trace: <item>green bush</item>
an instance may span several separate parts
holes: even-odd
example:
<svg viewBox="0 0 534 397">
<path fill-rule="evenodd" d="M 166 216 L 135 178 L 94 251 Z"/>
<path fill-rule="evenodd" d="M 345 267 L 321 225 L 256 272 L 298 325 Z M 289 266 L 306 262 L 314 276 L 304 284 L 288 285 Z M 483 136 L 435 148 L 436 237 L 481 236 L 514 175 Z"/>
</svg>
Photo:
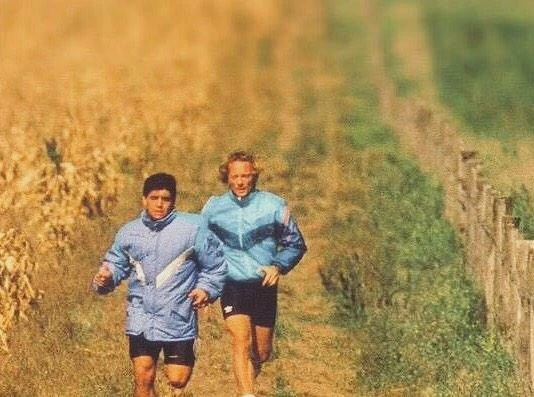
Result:
<svg viewBox="0 0 534 397">
<path fill-rule="evenodd" d="M 360 358 L 362 370 L 356 373 L 360 383 L 370 393 L 399 388 L 408 395 L 416 395 L 424 391 L 446 396 L 518 395 L 519 383 L 515 373 L 515 363 L 500 344 L 498 338 L 485 330 L 485 305 L 481 294 L 476 290 L 464 269 L 461 243 L 451 227 L 442 217 L 443 207 L 442 192 L 421 173 L 413 162 L 397 155 L 386 152 L 370 165 L 369 175 L 371 185 L 363 202 L 367 203 L 367 218 L 348 224 L 337 224 L 335 234 L 340 240 L 332 245 L 334 254 L 330 263 L 320 272 L 327 290 L 335 294 L 343 323 L 352 318 L 352 326 L 365 340 Z"/>
<path fill-rule="evenodd" d="M 352 139 L 355 161 L 345 165 L 346 183 L 356 183 L 352 180 L 359 176 L 359 190 L 350 198 L 340 196 L 340 207 L 357 202 L 358 211 L 344 211 L 342 216 L 333 217 L 327 231 L 330 237 L 329 260 L 321 269 L 322 282 L 334 298 L 338 309 L 337 324 L 346 327 L 351 332 L 359 354 L 354 357 L 356 368 L 363 368 L 355 373 L 358 395 L 394 395 L 501 396 L 521 395 L 513 361 L 506 353 L 496 336 L 487 332 L 484 327 L 485 311 L 484 300 L 465 273 L 461 242 L 450 225 L 442 218 L 443 204 L 442 190 L 423 175 L 414 162 L 398 154 L 399 149 L 393 134 L 379 119 L 377 92 L 370 79 L 366 78 L 372 65 L 366 65 L 356 54 L 361 53 L 361 42 L 355 39 L 361 35 L 362 24 L 355 20 L 354 9 L 349 2 L 327 1 L 329 7 L 331 48 L 335 65 L 348 80 L 341 89 L 352 105 L 342 118 L 345 131 Z M 445 19 L 436 29 L 446 29 Z"/>
<path fill-rule="evenodd" d="M 467 395 L 471 396 L 514 395 L 518 385 L 511 380 L 514 374 L 514 363 L 495 339 L 485 333 L 482 320 L 483 302 L 458 267 L 445 266 L 430 272 L 424 272 L 415 282 L 418 286 L 401 301 L 368 317 L 368 321 L 365 326 L 370 336 L 362 357 L 362 371 L 358 374 L 369 390 L 380 390 L 389 388 L 393 385 L 420 390 L 432 390 L 440 396 L 450 396 Z"/>
<path fill-rule="evenodd" d="M 510 196 L 512 200 L 513 206 L 512 214 L 520 219 L 519 229 L 525 239 L 534 240 L 534 201 L 526 187 L 523 185 L 517 190 L 513 190 Z"/>
</svg>

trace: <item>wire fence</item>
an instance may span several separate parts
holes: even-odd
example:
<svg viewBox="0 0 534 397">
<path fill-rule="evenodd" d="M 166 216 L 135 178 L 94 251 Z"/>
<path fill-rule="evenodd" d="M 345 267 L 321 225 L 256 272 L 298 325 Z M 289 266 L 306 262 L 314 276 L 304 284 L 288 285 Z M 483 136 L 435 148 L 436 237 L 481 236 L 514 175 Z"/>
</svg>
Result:
<svg viewBox="0 0 534 397">
<path fill-rule="evenodd" d="M 410 100 L 395 98 L 392 89 L 386 102 L 389 118 L 398 133 L 401 144 L 417 157 L 423 169 L 436 171 L 445 192 L 445 215 L 459 231 L 464 242 L 466 254 L 466 266 L 485 295 L 487 326 L 501 335 L 508 349 L 518 361 L 521 370 L 528 380 L 529 394 L 534 391 L 534 293 L 534 241 L 525 239 L 519 230 L 520 219 L 512 215 L 513 203 L 510 197 L 504 196 L 483 176 L 483 164 L 476 150 L 466 150 L 454 127 L 444 116 L 427 105 Z"/>
</svg>

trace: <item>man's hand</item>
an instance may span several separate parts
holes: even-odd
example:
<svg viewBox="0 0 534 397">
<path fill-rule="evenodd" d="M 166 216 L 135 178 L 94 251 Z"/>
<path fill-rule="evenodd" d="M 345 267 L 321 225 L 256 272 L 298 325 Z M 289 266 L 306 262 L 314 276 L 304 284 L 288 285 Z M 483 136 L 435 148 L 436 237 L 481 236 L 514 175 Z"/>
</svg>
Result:
<svg viewBox="0 0 534 397">
<path fill-rule="evenodd" d="M 192 304 L 195 309 L 199 309 L 204 307 L 208 305 L 209 296 L 207 292 L 202 289 L 198 288 L 195 288 L 189 293 L 188 297 L 192 300 Z"/>
<path fill-rule="evenodd" d="M 97 287 L 104 288 L 109 287 L 112 282 L 112 273 L 107 263 L 103 263 L 96 274 L 93 279 L 93 284 L 97 286 Z"/>
<path fill-rule="evenodd" d="M 260 268 L 259 272 L 263 273 L 264 277 L 262 284 L 262 286 L 268 286 L 268 287 L 276 285 L 278 283 L 280 275 L 280 270 L 277 266 L 273 265 L 269 265 L 271 266 L 265 266 Z"/>
</svg>

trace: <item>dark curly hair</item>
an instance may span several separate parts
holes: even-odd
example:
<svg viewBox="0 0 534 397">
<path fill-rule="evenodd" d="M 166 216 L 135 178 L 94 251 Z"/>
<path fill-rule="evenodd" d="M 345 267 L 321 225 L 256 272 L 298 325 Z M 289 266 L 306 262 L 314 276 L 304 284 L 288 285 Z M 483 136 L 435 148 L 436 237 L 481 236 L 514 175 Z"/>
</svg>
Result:
<svg viewBox="0 0 534 397">
<path fill-rule="evenodd" d="M 256 158 L 253 153 L 242 150 L 238 150 L 230 153 L 227 157 L 226 161 L 219 166 L 219 178 L 222 183 L 228 184 L 228 172 L 229 164 L 235 161 L 249 162 L 253 168 L 253 178 L 252 183 L 253 187 L 255 187 L 261 171 L 258 167 L 256 163 Z"/>
<path fill-rule="evenodd" d="M 161 172 L 149 176 L 145 181 L 143 187 L 143 196 L 146 198 L 152 190 L 156 190 L 165 189 L 169 191 L 171 195 L 173 202 L 176 198 L 177 186 L 175 177 L 169 174 Z"/>
</svg>

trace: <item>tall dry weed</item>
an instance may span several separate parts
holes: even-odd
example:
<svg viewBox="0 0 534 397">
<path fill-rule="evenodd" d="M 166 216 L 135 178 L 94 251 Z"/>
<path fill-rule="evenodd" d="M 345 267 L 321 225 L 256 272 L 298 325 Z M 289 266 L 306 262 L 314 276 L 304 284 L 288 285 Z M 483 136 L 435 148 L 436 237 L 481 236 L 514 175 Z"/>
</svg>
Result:
<svg viewBox="0 0 534 397">
<path fill-rule="evenodd" d="M 37 316 L 37 325 L 16 336 L 16 351 L 4 367 L 9 377 L 27 376 L 16 368 L 17 357 L 30 357 L 30 366 L 37 375 L 16 385 L 0 381 L 0 389 L 40 395 L 55 395 L 60 384 L 62 395 L 108 395 L 129 389 L 129 378 L 124 376 L 121 293 L 101 299 L 87 296 L 77 290 L 97 264 L 114 227 L 137 214 L 136 189 L 146 175 L 159 170 L 176 174 L 180 190 L 177 208 L 198 212 L 208 197 L 226 189 L 217 181 L 217 167 L 229 151 L 240 148 L 257 151 L 265 171 L 260 186 L 287 197 L 297 215 L 308 225 L 316 214 L 305 211 L 317 202 L 319 211 L 330 207 L 322 195 L 312 195 L 322 183 L 317 166 L 327 159 L 321 148 L 305 143 L 323 135 L 319 127 L 303 135 L 304 83 L 299 77 L 316 67 L 313 51 L 302 51 L 317 34 L 315 22 L 320 16 L 320 2 L 309 2 L 306 7 L 286 2 L 155 1 L 151 3 L 119 1 L 111 3 L 82 0 L 68 8 L 63 0 L 54 0 L 55 8 L 41 1 L 32 6 L 10 4 L 0 18 L 7 44 L 4 49 L 8 61 L 0 65 L 1 86 L 5 95 L 0 97 L 0 131 L 10 135 L 2 149 L 24 154 L 27 148 L 37 155 L 23 164 L 24 191 L 29 193 L 20 210 L 31 214 L 32 238 L 46 243 L 47 254 L 40 257 L 44 267 L 60 266 L 60 271 L 44 269 L 38 282 L 50 291 Z M 217 344 L 221 336 L 217 318 L 202 335 L 211 342 L 203 354 L 207 361 L 199 362 L 198 370 L 211 374 L 213 362 L 228 363 L 226 348 Z M 44 141 L 55 138 L 61 157 L 59 167 L 44 152 Z M 220 377 L 203 380 L 198 390 L 220 392 Z M 114 208 L 98 200 L 107 200 L 109 193 L 119 201 Z M 25 339 L 41 340 L 40 346 L 24 346 Z M 49 361 L 51 355 L 62 364 L 56 368 Z M 84 374 L 85 380 L 70 376 L 75 372 Z M 97 159 L 105 159 L 102 173 Z M 89 219 L 103 212 L 104 219 Z M 21 29 L 20 21 L 33 21 Z M 40 375 L 46 366 L 49 376 Z M 58 274 L 70 280 L 57 280 Z"/>
<path fill-rule="evenodd" d="M 31 275 L 36 268 L 37 264 L 29 243 L 23 234 L 19 231 L 15 229 L 9 229 L 4 232 L 0 232 L 0 349 L 8 351 L 8 339 L 7 332 L 17 319 L 27 319 L 26 314 L 30 307 L 31 303 L 40 298 L 42 291 L 35 290 L 31 283 Z"/>
</svg>

